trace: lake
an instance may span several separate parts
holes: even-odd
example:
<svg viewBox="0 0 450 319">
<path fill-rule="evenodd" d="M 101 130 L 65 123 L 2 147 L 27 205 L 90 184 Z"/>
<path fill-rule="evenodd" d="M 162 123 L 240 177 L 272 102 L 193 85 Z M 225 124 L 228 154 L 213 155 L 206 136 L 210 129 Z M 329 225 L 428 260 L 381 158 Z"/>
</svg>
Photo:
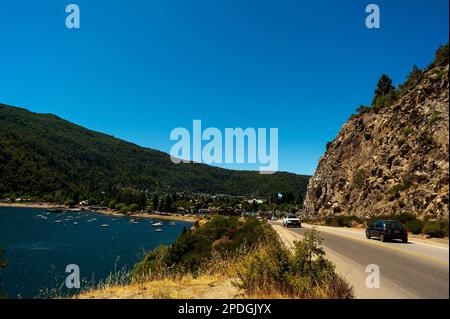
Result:
<svg viewBox="0 0 450 319">
<path fill-rule="evenodd" d="M 5 255 L 8 260 L 8 265 L 0 273 L 0 278 L 3 284 L 3 290 L 9 298 L 33 298 L 42 295 L 41 289 L 51 289 L 64 285 L 65 279 L 68 275 L 65 271 L 68 264 L 75 264 L 79 266 L 82 281 L 97 282 L 108 277 L 110 273 L 125 269 L 129 271 L 137 261 L 141 260 L 144 252 L 152 249 L 162 244 L 169 244 L 175 241 L 184 226 L 189 228 L 192 222 L 176 221 L 174 226 L 167 221 L 152 219 L 140 219 L 138 224 L 129 223 L 132 218 L 124 217 L 116 217 L 94 212 L 73 212 L 60 214 L 48 212 L 44 209 L 0 207 L 0 244 L 5 250 Z M 158 228 L 163 230 L 157 233 L 151 223 L 161 221 L 164 225 Z M 72 293 L 76 290 L 72 289 L 66 292 Z"/>
</svg>

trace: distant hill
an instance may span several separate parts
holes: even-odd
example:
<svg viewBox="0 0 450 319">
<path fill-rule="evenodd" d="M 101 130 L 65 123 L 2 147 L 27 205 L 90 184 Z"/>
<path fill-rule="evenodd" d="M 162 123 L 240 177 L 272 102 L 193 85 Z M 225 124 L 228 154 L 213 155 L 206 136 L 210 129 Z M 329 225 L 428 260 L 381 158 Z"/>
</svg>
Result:
<svg viewBox="0 0 450 319">
<path fill-rule="evenodd" d="M 406 82 L 398 88 L 394 88 L 385 74 L 380 78 L 371 107 L 359 107 L 359 113 L 351 117 L 344 125 L 335 139 L 327 145 L 327 150 L 321 159 L 315 174 L 310 180 L 305 201 L 305 215 L 311 218 L 324 219 L 342 215 L 353 215 L 364 218 L 385 215 L 412 214 L 423 219 L 448 219 L 449 212 L 449 58 L 449 48 L 447 44 L 437 51 L 435 60 L 425 71 L 414 67 Z"/>
<path fill-rule="evenodd" d="M 76 191 L 86 195 L 113 188 L 130 187 L 137 190 L 182 191 L 203 192 L 213 194 L 222 193 L 236 195 L 263 195 L 278 192 L 292 192 L 296 194 L 305 192 L 309 177 L 288 173 L 279 172 L 272 175 L 262 175 L 258 172 L 229 170 L 201 164 L 173 164 L 168 154 L 133 144 L 108 135 L 92 131 L 50 114 L 37 114 L 24 109 L 0 104 L 0 195 L 11 193 L 41 197 L 45 195 L 54 195 L 58 190 L 67 194 Z"/>
</svg>

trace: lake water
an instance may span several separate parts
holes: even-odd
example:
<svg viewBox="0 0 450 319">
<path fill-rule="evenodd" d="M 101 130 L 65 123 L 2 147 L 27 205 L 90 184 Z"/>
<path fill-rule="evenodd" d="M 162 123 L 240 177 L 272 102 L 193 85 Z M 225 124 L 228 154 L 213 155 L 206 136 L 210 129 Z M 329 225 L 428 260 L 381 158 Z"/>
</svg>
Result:
<svg viewBox="0 0 450 319">
<path fill-rule="evenodd" d="M 155 232 L 155 227 L 150 226 L 156 219 L 141 219 L 139 224 L 130 223 L 131 218 L 123 217 L 115 217 L 93 212 L 49 213 L 44 209 L 0 207 L 0 243 L 6 251 L 5 255 L 8 260 L 8 265 L 0 273 L 0 278 L 3 283 L 3 290 L 9 298 L 32 298 L 38 296 L 43 288 L 49 289 L 58 287 L 64 284 L 67 275 L 65 271 L 68 264 L 75 264 L 79 266 L 81 277 L 85 280 L 97 282 L 105 278 L 111 273 L 125 268 L 130 270 L 134 264 L 142 258 L 144 252 L 152 249 L 162 244 L 169 244 L 175 241 L 184 226 L 190 227 L 192 223 L 176 221 L 174 226 L 169 225 L 169 221 L 163 221 L 162 232 Z M 101 227 L 107 223 L 108 227 Z"/>
</svg>

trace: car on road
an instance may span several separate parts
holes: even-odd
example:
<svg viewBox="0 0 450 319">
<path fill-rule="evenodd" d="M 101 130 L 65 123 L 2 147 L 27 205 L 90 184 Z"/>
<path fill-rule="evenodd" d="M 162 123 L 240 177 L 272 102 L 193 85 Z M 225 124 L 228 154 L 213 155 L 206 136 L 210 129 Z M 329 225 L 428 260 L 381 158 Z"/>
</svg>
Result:
<svg viewBox="0 0 450 319">
<path fill-rule="evenodd" d="M 408 241 L 408 234 L 406 229 L 401 222 L 394 220 L 375 220 L 367 227 L 366 232 L 366 236 L 369 240 L 372 237 L 377 237 L 380 241 L 384 242 L 389 240 L 398 239 L 402 240 L 402 242 L 407 243 Z"/>
<path fill-rule="evenodd" d="M 283 218 L 283 226 L 286 227 L 291 227 L 289 226 L 297 227 L 301 228 L 301 223 L 299 218 L 294 214 L 288 214 L 287 216 Z"/>
</svg>

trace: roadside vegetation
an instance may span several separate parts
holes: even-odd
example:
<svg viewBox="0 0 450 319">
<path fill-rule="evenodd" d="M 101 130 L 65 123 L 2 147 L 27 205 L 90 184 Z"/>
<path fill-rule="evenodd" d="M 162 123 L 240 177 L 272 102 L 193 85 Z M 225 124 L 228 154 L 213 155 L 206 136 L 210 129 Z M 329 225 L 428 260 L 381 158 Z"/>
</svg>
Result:
<svg viewBox="0 0 450 319">
<path fill-rule="evenodd" d="M 334 265 L 326 258 L 316 231 L 309 232 L 301 242 L 296 242 L 294 250 L 289 250 L 283 245 L 270 225 L 253 217 L 244 218 L 216 215 L 209 220 L 199 220 L 192 229 L 183 230 L 176 242 L 168 246 L 160 246 L 146 254 L 142 261 L 138 262 L 131 272 L 128 287 L 109 287 L 115 294 L 128 289 L 140 289 L 149 292 L 145 297 L 162 298 L 175 298 L 186 295 L 185 291 L 190 284 L 194 287 L 188 296 L 196 298 L 202 284 L 206 283 L 212 287 L 217 284 L 227 288 L 226 282 L 236 293 L 235 297 L 248 298 L 354 298 L 352 288 L 340 277 L 336 274 Z M 85 292 L 85 296 L 103 295 L 101 291 Z"/>
<path fill-rule="evenodd" d="M 443 238 L 449 236 L 448 220 L 437 220 L 419 219 L 414 214 L 408 213 L 402 213 L 400 214 L 384 215 L 368 218 L 361 218 L 357 216 L 338 216 L 326 219 L 323 223 L 327 226 L 340 227 L 348 227 L 367 226 L 377 219 L 392 220 L 398 220 L 405 226 L 407 230 L 413 234 L 423 234 L 433 238 Z"/>
</svg>

